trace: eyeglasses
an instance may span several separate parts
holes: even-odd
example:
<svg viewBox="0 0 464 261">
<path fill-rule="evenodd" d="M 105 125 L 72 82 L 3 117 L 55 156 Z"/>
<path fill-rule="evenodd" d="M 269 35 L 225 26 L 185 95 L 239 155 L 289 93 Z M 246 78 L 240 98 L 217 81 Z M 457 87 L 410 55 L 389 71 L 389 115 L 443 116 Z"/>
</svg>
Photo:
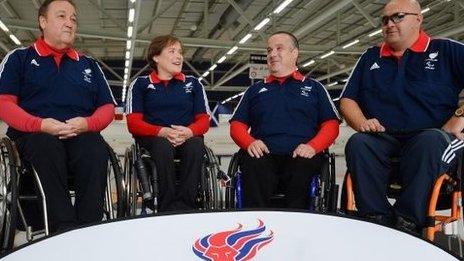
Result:
<svg viewBox="0 0 464 261">
<path fill-rule="evenodd" d="M 397 12 L 399 13 L 395 13 L 389 16 L 383 16 L 381 19 L 382 26 L 385 26 L 389 23 L 390 19 L 393 23 L 397 24 L 401 22 L 407 15 L 420 15 L 416 13 L 401 12 Z"/>
</svg>

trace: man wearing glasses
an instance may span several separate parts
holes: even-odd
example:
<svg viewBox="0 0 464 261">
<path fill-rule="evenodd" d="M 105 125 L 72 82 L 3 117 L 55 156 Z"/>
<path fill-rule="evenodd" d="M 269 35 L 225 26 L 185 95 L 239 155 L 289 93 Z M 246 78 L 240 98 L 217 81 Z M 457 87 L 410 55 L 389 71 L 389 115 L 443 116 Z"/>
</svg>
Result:
<svg viewBox="0 0 464 261">
<path fill-rule="evenodd" d="M 419 3 L 413 0 L 393 0 L 385 6 L 381 20 L 384 42 L 379 46 L 369 48 L 360 58 L 341 95 L 341 111 L 348 124 L 358 132 L 349 139 L 345 150 L 348 170 L 352 176 L 355 188 L 356 204 L 360 214 L 386 225 L 393 225 L 404 230 L 420 232 L 426 222 L 426 206 L 433 182 L 438 175 L 448 170 L 456 161 L 456 154 L 463 145 L 464 114 L 462 109 L 458 107 L 458 96 L 464 85 L 464 45 L 449 39 L 432 39 L 420 28 L 423 20 Z M 399 158 L 399 174 L 402 185 L 402 192 L 395 204 L 391 206 L 386 198 L 392 158 Z"/>
<path fill-rule="evenodd" d="M 283 183 L 284 191 L 286 198 L 285 207 L 307 209 L 309 205 L 308 195 L 310 182 L 313 175 L 320 173 L 322 161 L 320 152 L 329 147 L 338 135 L 339 129 L 339 122 L 338 113 L 328 93 L 322 84 L 310 78 L 306 78 L 298 71 L 296 66 L 299 50 L 297 38 L 291 33 L 280 31 L 272 34 L 267 41 L 267 61 L 270 74 L 265 80 L 249 86 L 237 107 L 231 120 L 230 131 L 231 136 L 243 152 L 242 177 L 242 188 L 245 207 L 270 207 L 270 199 L 276 187 Z"/>
</svg>

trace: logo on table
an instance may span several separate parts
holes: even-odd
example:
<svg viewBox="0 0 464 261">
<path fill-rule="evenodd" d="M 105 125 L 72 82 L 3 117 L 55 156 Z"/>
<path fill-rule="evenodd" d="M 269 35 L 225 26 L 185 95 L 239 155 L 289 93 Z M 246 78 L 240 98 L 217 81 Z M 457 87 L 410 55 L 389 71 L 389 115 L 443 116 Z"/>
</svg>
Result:
<svg viewBox="0 0 464 261">
<path fill-rule="evenodd" d="M 193 88 L 192 86 L 192 82 L 187 82 L 189 83 L 186 83 L 184 87 L 183 87 L 185 91 L 185 93 L 191 93 Z"/>
<path fill-rule="evenodd" d="M 197 239 L 193 245 L 192 249 L 196 256 L 204 260 L 215 261 L 239 261 L 250 260 L 257 255 L 258 251 L 268 244 L 274 239 L 274 235 L 272 229 L 265 235 L 263 235 L 266 229 L 264 222 L 258 219 L 259 222 L 258 227 L 250 230 L 241 230 L 244 228 L 240 223 L 234 230 L 223 231 L 210 234 L 202 238 Z"/>
<path fill-rule="evenodd" d="M 92 71 L 91 69 L 86 69 L 82 72 L 84 76 L 84 81 L 89 82 L 87 83 L 91 83 Z"/>
<path fill-rule="evenodd" d="M 301 91 L 300 95 L 307 97 L 309 97 L 309 92 L 311 92 L 312 88 L 312 86 L 304 86 L 300 88 Z"/>
<path fill-rule="evenodd" d="M 436 53 L 430 53 L 428 58 L 427 58 L 425 63 L 426 63 L 425 69 L 434 70 L 435 70 L 435 63 L 433 63 L 438 61 L 438 59 L 436 59 L 438 56 L 439 52 L 434 52 Z"/>
</svg>

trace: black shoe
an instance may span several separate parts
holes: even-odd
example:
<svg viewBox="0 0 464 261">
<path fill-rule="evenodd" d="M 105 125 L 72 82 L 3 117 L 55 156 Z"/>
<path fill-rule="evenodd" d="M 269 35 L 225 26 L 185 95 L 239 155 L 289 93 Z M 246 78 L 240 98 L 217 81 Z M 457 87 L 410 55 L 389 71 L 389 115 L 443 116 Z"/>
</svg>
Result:
<svg viewBox="0 0 464 261">
<path fill-rule="evenodd" d="M 364 217 L 371 221 L 380 225 L 387 226 L 391 226 L 392 224 L 390 216 L 379 214 L 368 214 Z"/>
<path fill-rule="evenodd" d="M 396 217 L 395 227 L 396 229 L 412 234 L 416 236 L 420 236 L 421 232 L 421 228 L 415 223 L 403 217 L 399 216 Z"/>
</svg>

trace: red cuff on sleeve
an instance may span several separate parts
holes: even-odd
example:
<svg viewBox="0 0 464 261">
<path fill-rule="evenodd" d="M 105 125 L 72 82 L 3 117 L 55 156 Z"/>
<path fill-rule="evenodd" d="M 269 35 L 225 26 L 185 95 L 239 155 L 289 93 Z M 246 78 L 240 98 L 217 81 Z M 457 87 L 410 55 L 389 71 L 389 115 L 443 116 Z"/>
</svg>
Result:
<svg viewBox="0 0 464 261">
<path fill-rule="evenodd" d="M 112 104 L 105 104 L 96 109 L 92 116 L 86 118 L 87 123 L 88 127 L 88 131 L 93 132 L 98 132 L 102 130 L 108 126 L 112 121 L 114 116 L 114 105 Z"/>
<path fill-rule="evenodd" d="M 133 135 L 136 136 L 157 136 L 162 127 L 162 126 L 155 125 L 151 124 L 148 123 L 143 120 L 143 114 L 141 113 L 131 113 L 126 116 L 127 122 L 128 131 Z"/>
<path fill-rule="evenodd" d="M 315 149 L 316 153 L 318 153 L 326 149 L 331 145 L 332 145 L 335 140 L 338 136 L 339 132 L 339 121 L 334 119 L 333 120 L 329 120 L 322 123 L 320 129 L 314 138 L 310 140 L 307 144 L 311 146 L 311 147 Z"/>
<path fill-rule="evenodd" d="M 18 100 L 17 96 L 13 95 L 0 95 L 0 119 L 4 121 L 8 125 L 17 130 L 24 132 L 40 132 L 42 119 L 38 117 L 32 115 L 27 112 L 18 106 Z"/>
<path fill-rule="evenodd" d="M 232 121 L 230 124 L 230 134 L 235 143 L 242 149 L 246 150 L 252 142 L 256 140 L 249 134 L 248 130 L 249 126 L 239 121 Z"/>
<path fill-rule="evenodd" d="M 206 133 L 208 130 L 210 126 L 210 118 L 208 114 L 207 113 L 203 113 L 195 115 L 194 122 L 187 127 L 191 129 L 194 136 L 200 136 Z"/>
</svg>

